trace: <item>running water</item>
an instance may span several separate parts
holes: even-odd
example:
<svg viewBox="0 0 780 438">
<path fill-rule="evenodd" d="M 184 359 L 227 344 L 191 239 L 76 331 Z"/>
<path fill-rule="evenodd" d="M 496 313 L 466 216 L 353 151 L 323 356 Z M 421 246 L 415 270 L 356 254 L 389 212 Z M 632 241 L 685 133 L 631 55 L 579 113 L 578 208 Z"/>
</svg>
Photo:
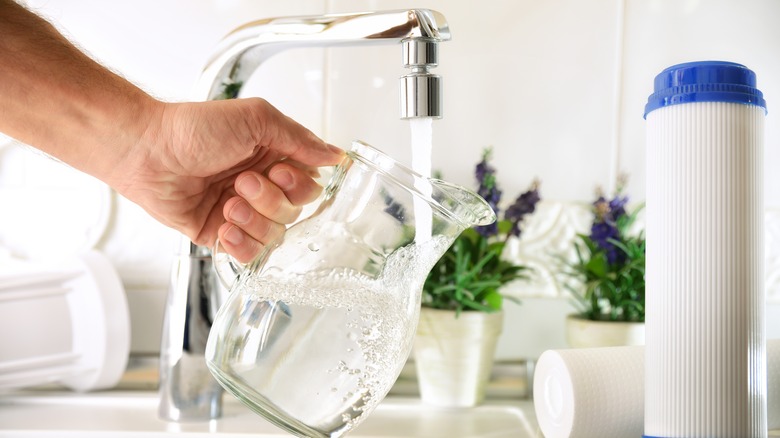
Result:
<svg viewBox="0 0 780 438">
<path fill-rule="evenodd" d="M 419 174 L 427 178 L 431 177 L 432 159 L 432 123 L 433 119 L 429 117 L 415 118 L 409 119 L 411 135 L 412 159 L 412 169 Z M 415 240 L 420 243 L 430 240 L 432 233 L 432 211 L 429 204 L 425 200 L 418 198 L 414 198 L 415 212 L 415 223 L 416 231 Z M 425 196 L 430 196 L 431 192 L 430 185 L 421 183 L 415 184 L 416 188 Z"/>
<path fill-rule="evenodd" d="M 432 157 L 432 118 L 425 117 L 423 118 L 415 118 L 409 119 L 411 135 L 412 159 L 412 169 L 416 172 L 426 177 L 431 177 Z"/>
</svg>

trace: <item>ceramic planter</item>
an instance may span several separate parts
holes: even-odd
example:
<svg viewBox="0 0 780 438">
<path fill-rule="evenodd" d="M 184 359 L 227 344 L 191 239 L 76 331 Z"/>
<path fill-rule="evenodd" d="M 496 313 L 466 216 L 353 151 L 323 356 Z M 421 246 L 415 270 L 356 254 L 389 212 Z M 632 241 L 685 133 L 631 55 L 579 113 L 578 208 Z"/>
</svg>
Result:
<svg viewBox="0 0 780 438">
<path fill-rule="evenodd" d="M 414 349 L 415 362 L 421 397 L 425 403 L 441 406 L 460 407 L 479 405 L 484 399 L 486 387 L 491 373 L 497 341 L 503 327 L 503 312 L 489 313 L 474 311 L 461 312 L 457 319 L 454 311 L 432 309 L 423 307 L 421 313 Z"/>
<path fill-rule="evenodd" d="M 645 337 L 645 324 L 640 322 L 595 321 L 586 319 L 578 315 L 569 315 L 566 320 L 566 338 L 569 345 L 574 348 L 582 348 L 637 345 L 644 345 Z"/>
</svg>

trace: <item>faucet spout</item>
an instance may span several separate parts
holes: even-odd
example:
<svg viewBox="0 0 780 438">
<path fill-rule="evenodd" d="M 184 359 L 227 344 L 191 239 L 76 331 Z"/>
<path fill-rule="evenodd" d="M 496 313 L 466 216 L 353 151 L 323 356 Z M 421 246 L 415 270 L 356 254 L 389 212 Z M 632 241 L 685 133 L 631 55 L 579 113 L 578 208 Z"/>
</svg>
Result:
<svg viewBox="0 0 780 438">
<path fill-rule="evenodd" d="M 224 38 L 213 57 L 206 66 L 197 87 L 197 93 L 209 100 L 225 99 L 238 97 L 242 86 L 264 61 L 280 51 L 298 47 L 322 47 L 391 44 L 403 43 L 404 66 L 411 69 L 411 73 L 401 77 L 401 117 L 441 117 L 441 79 L 428 70 L 438 64 L 438 43 L 451 39 L 449 27 L 443 15 L 436 11 L 425 9 L 407 10 L 266 19 L 251 22 L 236 29 Z"/>
</svg>

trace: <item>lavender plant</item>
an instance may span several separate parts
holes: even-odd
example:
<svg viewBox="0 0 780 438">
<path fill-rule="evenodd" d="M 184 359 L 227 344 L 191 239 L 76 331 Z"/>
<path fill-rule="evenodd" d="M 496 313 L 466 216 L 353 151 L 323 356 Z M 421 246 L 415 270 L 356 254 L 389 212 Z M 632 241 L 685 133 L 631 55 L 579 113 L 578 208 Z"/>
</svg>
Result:
<svg viewBox="0 0 780 438">
<path fill-rule="evenodd" d="M 473 311 L 496 312 L 503 308 L 504 297 L 499 290 L 502 286 L 512 281 L 527 278 L 528 267 L 502 259 L 503 252 L 508 241 L 512 237 L 519 238 L 522 233 L 522 224 L 525 218 L 534 212 L 540 199 L 539 182 L 535 181 L 528 190 L 519 196 L 506 211 L 503 218 L 493 224 L 466 229 L 431 270 L 424 284 L 422 305 L 431 308 L 453 310 L 458 314 L 462 311 Z M 492 149 L 486 149 L 475 169 L 475 175 L 479 185 L 477 193 L 487 200 L 498 216 L 502 193 L 497 184 L 495 168 L 490 164 Z"/>
<path fill-rule="evenodd" d="M 581 316 L 593 320 L 643 322 L 645 317 L 645 239 L 643 229 L 633 234 L 631 229 L 644 205 L 641 205 L 629 213 L 626 208 L 629 198 L 622 193 L 625 185 L 625 177 L 621 177 L 613 199 L 608 199 L 602 194 L 598 194 L 593 206 L 593 220 L 589 235 L 579 234 L 575 246 L 577 261 L 569 265 L 569 274 L 582 282 L 582 287 L 566 285 L 575 298 Z"/>
</svg>

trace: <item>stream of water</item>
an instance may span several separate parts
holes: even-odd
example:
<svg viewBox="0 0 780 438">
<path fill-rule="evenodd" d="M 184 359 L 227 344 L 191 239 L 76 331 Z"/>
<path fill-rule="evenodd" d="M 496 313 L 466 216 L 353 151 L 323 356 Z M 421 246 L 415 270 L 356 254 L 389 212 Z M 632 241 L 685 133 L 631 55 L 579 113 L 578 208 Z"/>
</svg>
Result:
<svg viewBox="0 0 780 438">
<path fill-rule="evenodd" d="M 424 118 L 415 118 L 409 119 L 411 135 L 412 161 L 412 169 L 419 174 L 427 178 L 431 177 L 432 159 L 432 118 L 426 117 Z M 414 198 L 415 210 L 415 225 L 416 229 L 415 240 L 420 243 L 430 240 L 432 233 L 432 211 L 430 206 L 424 199 L 418 198 Z M 425 196 L 431 196 L 431 186 L 421 181 L 415 186 Z"/>
</svg>

